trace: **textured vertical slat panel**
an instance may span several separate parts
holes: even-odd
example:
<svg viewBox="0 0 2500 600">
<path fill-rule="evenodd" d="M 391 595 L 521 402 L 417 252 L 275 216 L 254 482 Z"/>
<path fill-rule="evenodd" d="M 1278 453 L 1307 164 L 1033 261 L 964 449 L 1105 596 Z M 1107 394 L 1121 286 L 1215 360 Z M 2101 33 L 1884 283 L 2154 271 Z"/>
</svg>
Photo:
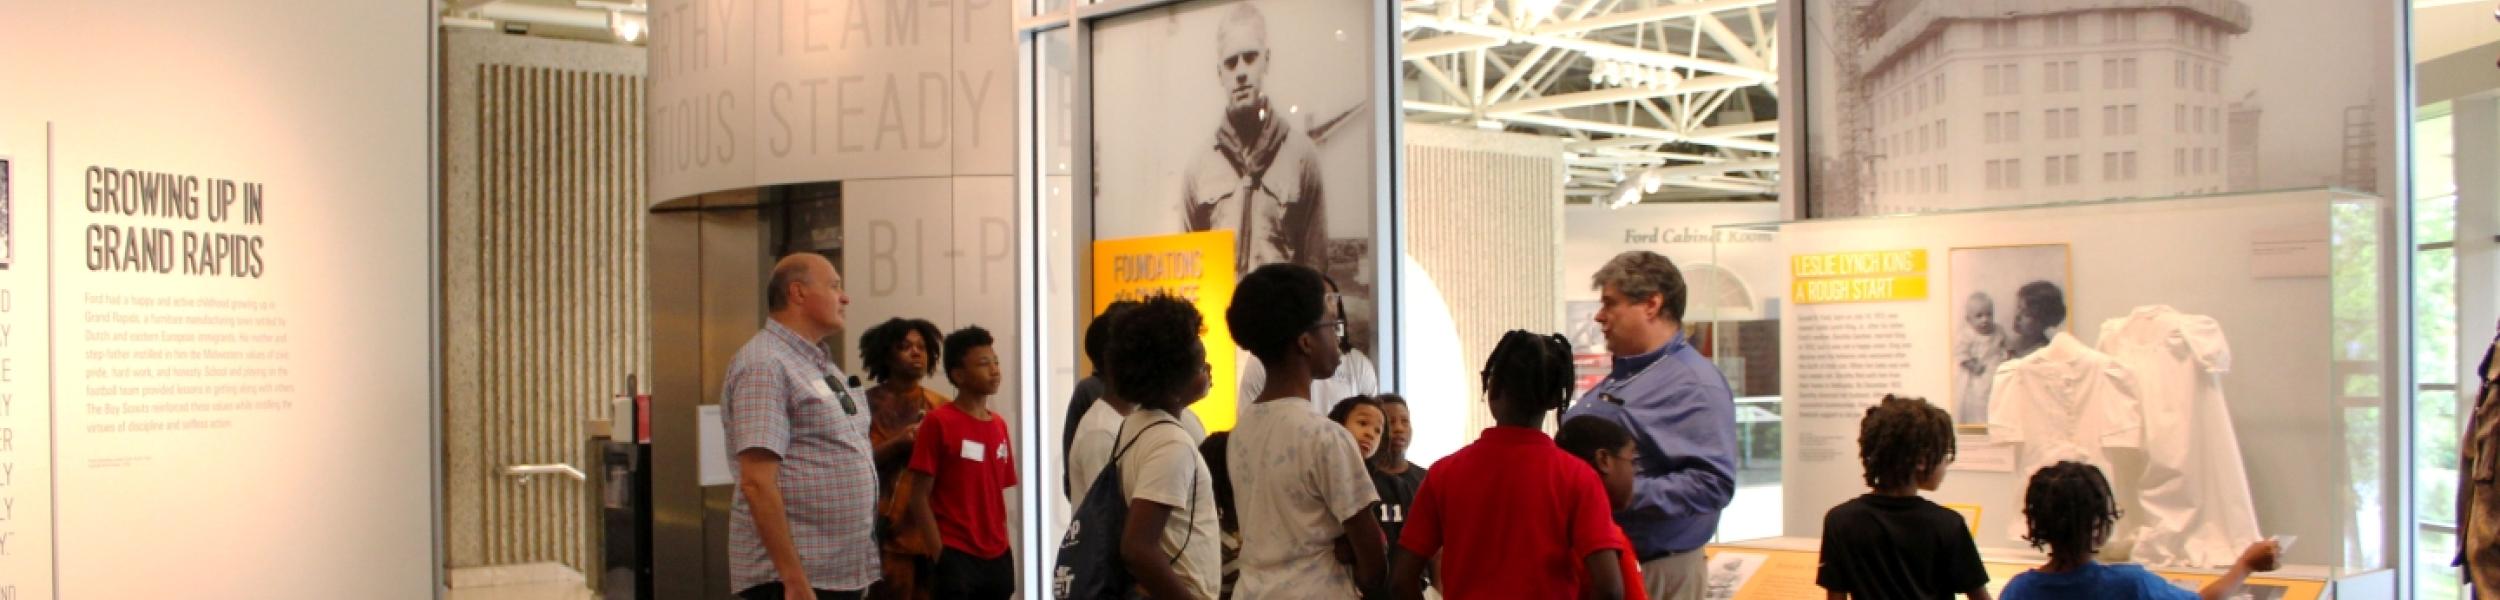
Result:
<svg viewBox="0 0 2500 600">
<path fill-rule="evenodd" d="M 480 210 L 480 228 L 488 233 L 480 236 L 481 272 L 485 275 L 481 290 L 486 299 L 478 303 L 482 314 L 480 331 L 510 331 L 508 324 L 511 286 L 507 276 L 511 241 L 503 224 L 507 212 Z M 480 521 L 485 532 L 504 530 L 501 520 L 505 495 L 491 491 L 497 484 L 491 472 L 495 464 L 498 428 L 482 425 L 506 421 L 505 403 L 485 402 L 482 397 L 478 404 L 486 417 L 480 421 L 480 467 L 474 475 L 488 491 L 482 492 Z M 512 83 L 507 68 L 489 65 L 482 89 L 490 96 L 480 102 L 481 110 L 493 116 L 481 124 L 481 131 L 508 132 L 512 126 L 511 106 L 503 103 L 512 93 Z M 481 379 L 484 398 L 509 398 L 508 360 L 503 354 L 508 336 L 481 334 Z M 480 194 L 506 194 L 512 182 L 510 160 L 479 160 L 489 176 L 480 183 Z M 477 138 L 486 150 L 481 156 L 510 156 L 512 152 L 510 135 L 484 135 Z M 484 564 L 499 562 L 495 544 L 484 543 L 480 550 Z"/>
<path fill-rule="evenodd" d="M 1563 187 L 1560 142 L 1518 135 L 1410 125 L 1407 138 L 1407 228 L 1409 252 L 1430 275 L 1444 297 L 1458 330 L 1462 354 L 1471 366 L 1480 364 L 1505 332 L 1514 328 L 1549 333 L 1558 327 L 1560 308 L 1556 284 L 1568 284 L 1568 274 L 1558 273 L 1560 247 L 1554 242 L 1560 226 Z M 1469 435 L 1491 425 L 1476 378 L 1468 377 Z"/>
<path fill-rule="evenodd" d="M 514 65 L 480 66 L 478 222 L 480 349 L 483 472 L 466 475 L 487 478 L 480 503 L 484 564 L 556 562 L 587 572 L 596 550 L 589 542 L 593 520 L 583 486 L 561 479 L 543 479 L 524 485 L 496 473 L 504 465 L 554 462 L 583 463 L 584 423 L 605 416 L 606 400 L 626 374 L 648 372 L 649 332 L 643 278 L 642 77 Z"/>
</svg>

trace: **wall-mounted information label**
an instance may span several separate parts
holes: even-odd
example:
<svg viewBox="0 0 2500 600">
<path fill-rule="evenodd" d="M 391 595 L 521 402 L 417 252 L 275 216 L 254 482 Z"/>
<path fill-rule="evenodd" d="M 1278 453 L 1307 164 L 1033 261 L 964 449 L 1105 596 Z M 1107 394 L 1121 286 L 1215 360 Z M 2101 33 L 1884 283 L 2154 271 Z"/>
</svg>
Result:
<svg viewBox="0 0 2500 600">
<path fill-rule="evenodd" d="M 1800 305 L 1838 303 L 1916 301 L 1927 299 L 1929 260 L 1925 249 L 1827 253 L 1791 256 L 1791 301 Z"/>
</svg>

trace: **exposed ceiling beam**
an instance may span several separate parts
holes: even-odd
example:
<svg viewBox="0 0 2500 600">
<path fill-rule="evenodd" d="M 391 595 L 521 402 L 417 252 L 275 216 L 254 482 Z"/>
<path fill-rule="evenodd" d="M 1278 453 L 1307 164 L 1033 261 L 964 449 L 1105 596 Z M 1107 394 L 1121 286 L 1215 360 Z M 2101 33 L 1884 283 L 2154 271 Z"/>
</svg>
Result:
<svg viewBox="0 0 2500 600">
<path fill-rule="evenodd" d="M 1615 124 L 1535 114 L 1521 114 L 1504 117 L 1507 121 L 1567 129 L 1578 129 L 1593 132 L 1647 138 L 1660 141 L 1679 141 L 1766 153 L 1775 153 L 1779 151 L 1778 143 L 1758 140 L 1724 137 L 1701 138 L 1688 136 L 1664 129 Z"/>
<path fill-rule="evenodd" d="M 1501 39 L 1470 34 L 1446 33 L 1403 43 L 1402 56 L 1409 61 L 1417 61 L 1441 56 L 1491 48 L 1506 45 L 1506 41 Z"/>
<path fill-rule="evenodd" d="M 1669 186 L 1746 193 L 1771 193 L 1775 191 L 1777 184 L 1763 183 L 1740 183 L 1726 180 L 1708 179 L 1695 179 L 1671 183 Z"/>
<path fill-rule="evenodd" d="M 1752 160 L 1690 165 L 1682 165 L 1653 168 L 1643 173 L 1644 176 L 1655 176 L 1670 182 L 1686 179 L 1694 179 L 1716 176 L 1735 171 L 1767 171 L 1779 169 L 1779 161 L 1775 159 L 1752 159 Z"/>
<path fill-rule="evenodd" d="M 1690 134 L 1695 137 L 1706 138 L 1720 138 L 1743 137 L 1766 135 L 1775 135 L 1778 131 L 1778 123 L 1774 121 L 1759 121 L 1757 122 L 1718 126 L 1695 129 Z"/>
<path fill-rule="evenodd" d="M 1728 53 L 1736 64 L 1758 69 L 1770 69 L 1764 59 L 1733 31 L 1714 15 L 1703 14 L 1693 17 L 1701 32 L 1709 37 L 1724 51 Z"/>
<path fill-rule="evenodd" d="M 1780 146 L 1776 142 L 1739 138 L 1711 137 L 1695 137 L 1682 140 L 1698 144 L 1711 145 L 1740 150 L 1745 150 L 1764 153 L 1776 153 L 1780 151 Z"/>
<path fill-rule="evenodd" d="M 1517 113 L 1544 111 L 1635 100 L 1747 87 L 1758 85 L 1758 82 L 1730 76 L 1709 76 L 1682 82 L 1675 86 L 1661 89 L 1631 87 L 1599 89 L 1496 104 L 1487 108 L 1488 114 L 1496 116 Z"/>
<path fill-rule="evenodd" d="M 1547 24 L 1537 28 L 1535 33 L 1543 35 L 1567 35 L 1617 27 L 1636 25 L 1678 18 L 1710 15 L 1715 12 L 1776 4 L 1776 0 L 1711 0 L 1709 1 L 1661 6 L 1646 9 L 1618 12 L 1605 15 Z"/>
<path fill-rule="evenodd" d="M 1425 78 L 1432 81 L 1452 97 L 1465 101 L 1470 98 L 1470 93 L 1462 87 L 1456 84 L 1446 72 L 1430 61 L 1419 61 L 1413 63 L 1419 72 L 1423 74 Z"/>
<path fill-rule="evenodd" d="M 1401 102 L 1402 107 L 1407 110 L 1451 115 L 1466 116 L 1472 115 L 1471 111 L 1463 107 L 1415 100 L 1406 100 Z"/>
<path fill-rule="evenodd" d="M 1510 73 L 1486 93 L 1487 98 L 1497 102 L 1511 91 L 1528 73 L 1530 69 L 1520 69 Z M 1546 46 L 1538 46 L 1530 51 L 1522 63 L 1534 65 L 1543 59 L 1553 48 Z M 1568 56 L 1555 58 L 1557 63 L 1569 60 Z"/>
<path fill-rule="evenodd" d="M 1773 81 L 1777 75 L 1765 69 L 1615 44 L 1539 32 L 1519 32 L 1488 25 L 1418 13 L 1406 13 L 1404 18 L 1411 24 L 1451 33 L 1472 35 L 1503 40 L 1502 45 L 1520 42 L 1540 44 L 1560 49 L 1578 51 L 1600 59 L 1612 59 L 1649 65 L 1707 71 L 1747 78 L 1763 84 Z"/>
</svg>

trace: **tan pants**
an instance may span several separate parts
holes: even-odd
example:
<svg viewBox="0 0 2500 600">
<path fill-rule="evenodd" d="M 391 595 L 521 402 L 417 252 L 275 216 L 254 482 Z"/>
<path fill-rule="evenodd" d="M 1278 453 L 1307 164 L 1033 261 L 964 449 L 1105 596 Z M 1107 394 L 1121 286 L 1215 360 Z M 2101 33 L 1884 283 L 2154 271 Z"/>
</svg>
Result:
<svg viewBox="0 0 2500 600">
<path fill-rule="evenodd" d="M 1643 584 L 1650 600 L 1702 600 L 1705 595 L 1707 580 L 1707 560 L 1703 552 L 1696 550 L 1642 563 Z"/>
</svg>

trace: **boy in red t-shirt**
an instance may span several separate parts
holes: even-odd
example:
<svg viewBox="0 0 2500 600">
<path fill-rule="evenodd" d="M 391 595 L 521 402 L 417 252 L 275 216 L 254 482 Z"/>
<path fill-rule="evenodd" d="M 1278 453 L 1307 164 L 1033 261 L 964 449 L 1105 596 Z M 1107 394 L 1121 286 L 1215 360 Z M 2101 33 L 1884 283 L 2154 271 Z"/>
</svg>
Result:
<svg viewBox="0 0 2500 600">
<path fill-rule="evenodd" d="M 1540 429 L 1547 413 L 1561 410 L 1570 402 L 1574 376 L 1569 345 L 1563 338 L 1514 330 L 1506 334 L 1491 354 L 1483 376 L 1488 405 L 1497 422 L 1475 442 L 1435 464 L 1415 497 L 1399 543 L 1409 553 L 1398 556 L 1392 577 L 1395 598 L 1420 600 L 1425 566 L 1438 556 L 1443 593 L 1448 600 L 1537 598 L 1619 600 L 1625 597 L 1624 577 L 1618 567 L 1623 537 L 1612 518 L 1607 492 L 1594 471 L 1556 446 Z"/>
<path fill-rule="evenodd" d="M 1568 420 L 1559 427 L 1555 437 L 1555 444 L 1568 453 L 1588 463 L 1599 475 L 1608 495 L 1610 509 L 1617 511 L 1624 509 L 1630 502 L 1638 469 L 1637 448 L 1629 431 L 1609 418 L 1592 415 L 1582 415 Z M 1643 599 L 1648 597 L 1643 588 L 1643 578 L 1632 545 L 1617 527 L 1617 536 L 1612 542 L 1618 553 L 1618 569 L 1625 583 L 1626 598 Z"/>
<path fill-rule="evenodd" d="M 1006 532 L 1003 492 L 1018 485 L 1006 424 L 988 409 L 988 398 L 997 392 L 1003 377 L 991 334 L 976 325 L 952 333 L 944 339 L 943 366 L 960 393 L 955 400 L 930 412 L 917 434 L 909 467 L 912 489 L 911 517 L 941 538 L 929 545 L 944 547 L 928 582 L 933 598 L 1008 599 L 1015 593 L 1015 571 Z"/>
</svg>

